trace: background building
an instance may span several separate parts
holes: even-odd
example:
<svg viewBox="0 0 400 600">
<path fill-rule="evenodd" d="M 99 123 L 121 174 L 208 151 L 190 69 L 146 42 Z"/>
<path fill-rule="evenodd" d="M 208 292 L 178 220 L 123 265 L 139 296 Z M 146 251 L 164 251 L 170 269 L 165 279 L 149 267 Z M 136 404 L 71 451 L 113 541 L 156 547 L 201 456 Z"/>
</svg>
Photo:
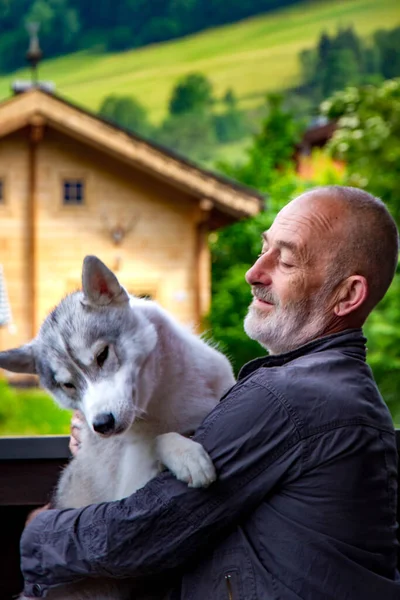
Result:
<svg viewBox="0 0 400 600">
<path fill-rule="evenodd" d="M 82 260 L 86 254 L 96 254 L 116 273 L 130 293 L 155 299 L 181 321 L 199 328 L 202 317 L 210 307 L 210 258 L 207 242 L 208 232 L 255 213 L 261 209 L 261 195 L 251 189 L 200 168 L 164 149 L 148 142 L 39 89 L 31 89 L 0 104 L 0 256 L 13 317 L 13 326 L 1 328 L 1 349 L 20 345 L 35 335 L 42 321 L 54 305 L 67 293 L 80 287 Z"/>
</svg>

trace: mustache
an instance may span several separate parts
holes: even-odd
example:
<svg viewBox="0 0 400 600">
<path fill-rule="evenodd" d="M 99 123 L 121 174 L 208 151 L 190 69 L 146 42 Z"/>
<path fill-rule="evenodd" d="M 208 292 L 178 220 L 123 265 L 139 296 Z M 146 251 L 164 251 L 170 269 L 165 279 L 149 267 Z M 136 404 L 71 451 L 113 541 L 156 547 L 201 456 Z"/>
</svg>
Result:
<svg viewBox="0 0 400 600">
<path fill-rule="evenodd" d="M 261 285 L 253 285 L 251 290 L 254 297 L 258 299 L 271 304 L 277 305 L 279 304 L 279 300 L 272 291 L 265 287 Z"/>
</svg>

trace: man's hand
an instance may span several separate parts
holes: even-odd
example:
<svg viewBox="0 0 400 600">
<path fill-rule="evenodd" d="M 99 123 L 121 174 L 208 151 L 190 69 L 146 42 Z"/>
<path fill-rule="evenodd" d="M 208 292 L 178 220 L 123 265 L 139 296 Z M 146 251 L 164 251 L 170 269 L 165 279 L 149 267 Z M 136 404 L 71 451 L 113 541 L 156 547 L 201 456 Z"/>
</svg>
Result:
<svg viewBox="0 0 400 600">
<path fill-rule="evenodd" d="M 84 421 L 84 417 L 80 411 L 76 410 L 73 414 L 71 421 L 70 432 L 71 433 L 70 437 L 69 448 L 73 456 L 75 456 L 80 448 L 81 440 L 81 431 L 82 425 Z"/>
<path fill-rule="evenodd" d="M 27 518 L 25 523 L 25 527 L 28 526 L 31 521 L 40 513 L 50 509 L 50 504 L 46 504 L 45 506 L 41 507 L 38 508 L 30 512 Z"/>
</svg>

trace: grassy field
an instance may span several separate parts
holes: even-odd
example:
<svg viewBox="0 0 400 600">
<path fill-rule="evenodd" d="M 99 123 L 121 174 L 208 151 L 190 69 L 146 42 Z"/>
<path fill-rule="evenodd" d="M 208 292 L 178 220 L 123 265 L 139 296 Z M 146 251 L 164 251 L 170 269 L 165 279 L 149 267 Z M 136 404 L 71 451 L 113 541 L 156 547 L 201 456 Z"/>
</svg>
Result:
<svg viewBox="0 0 400 600">
<path fill-rule="evenodd" d="M 25 435 L 35 435 L 68 434 L 71 416 L 71 412 L 58 407 L 52 399 L 43 391 L 39 389 L 13 389 L 6 385 L 4 381 L 0 381 L 0 436 Z"/>
<path fill-rule="evenodd" d="M 58 93 L 78 104 L 96 111 L 104 97 L 112 93 L 136 96 L 148 109 L 152 120 L 155 124 L 163 118 L 171 90 L 177 79 L 188 72 L 199 71 L 209 76 L 213 83 L 217 95 L 222 95 L 227 87 L 232 87 L 240 98 L 240 107 L 249 108 L 261 103 L 267 92 L 291 86 L 297 83 L 299 75 L 298 53 L 303 49 L 314 46 L 322 30 L 333 33 L 339 25 L 346 26 L 352 24 L 360 35 L 367 36 L 379 28 L 391 28 L 400 23 L 399 0 L 327 0 L 323 2 L 315 0 L 306 0 L 302 4 L 235 24 L 211 30 L 175 41 L 151 46 L 142 49 L 112 54 L 98 54 L 91 52 L 82 52 L 43 62 L 40 67 L 40 79 L 55 81 Z M 28 70 L 0 77 L 0 100 L 10 94 L 10 80 L 29 78 Z"/>
</svg>

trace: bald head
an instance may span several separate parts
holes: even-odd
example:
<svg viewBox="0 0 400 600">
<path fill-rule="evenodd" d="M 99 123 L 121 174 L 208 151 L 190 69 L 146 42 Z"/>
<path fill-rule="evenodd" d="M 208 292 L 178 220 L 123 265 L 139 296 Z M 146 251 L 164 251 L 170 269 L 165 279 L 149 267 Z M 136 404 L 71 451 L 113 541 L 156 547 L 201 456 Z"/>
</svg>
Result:
<svg viewBox="0 0 400 600">
<path fill-rule="evenodd" d="M 348 187 L 328 186 L 313 189 L 287 204 L 278 214 L 268 231 L 264 232 L 261 254 L 246 274 L 246 279 L 252 288 L 253 299 L 244 323 L 247 334 L 275 354 L 286 352 L 312 340 L 350 328 L 361 327 L 373 308 L 385 294 L 394 276 L 398 257 L 398 230 L 384 203 L 362 190 Z"/>
<path fill-rule="evenodd" d="M 315 208 L 315 218 L 320 220 L 325 226 L 325 240 L 330 248 L 332 260 L 329 266 L 328 278 L 332 281 L 338 281 L 355 274 L 364 276 L 368 284 L 368 296 L 364 304 L 365 317 L 384 296 L 392 281 L 397 267 L 399 247 L 399 235 L 395 222 L 384 203 L 379 199 L 358 188 L 339 186 L 328 186 L 316 188 L 293 201 Z"/>
</svg>

